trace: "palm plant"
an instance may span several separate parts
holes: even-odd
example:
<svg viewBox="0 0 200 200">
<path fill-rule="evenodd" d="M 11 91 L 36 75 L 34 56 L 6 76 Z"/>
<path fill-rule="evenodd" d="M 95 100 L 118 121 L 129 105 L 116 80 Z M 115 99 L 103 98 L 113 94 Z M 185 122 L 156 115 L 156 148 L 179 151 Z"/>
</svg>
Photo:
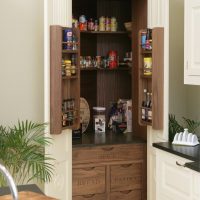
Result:
<svg viewBox="0 0 200 200">
<path fill-rule="evenodd" d="M 44 154 L 44 147 L 51 144 L 50 138 L 49 138 L 44 135 L 44 131 L 46 126 L 46 124 L 35 123 L 27 121 L 18 121 L 18 124 L 12 127 L 6 127 L 0 126 L 0 162 L 9 170 L 15 181 L 21 184 L 29 182 L 34 179 L 41 182 L 47 182 L 51 181 L 53 173 L 53 165 L 51 164 L 52 158 Z M 0 186 L 2 186 L 6 183 L 3 177 L 0 175 Z"/>
</svg>

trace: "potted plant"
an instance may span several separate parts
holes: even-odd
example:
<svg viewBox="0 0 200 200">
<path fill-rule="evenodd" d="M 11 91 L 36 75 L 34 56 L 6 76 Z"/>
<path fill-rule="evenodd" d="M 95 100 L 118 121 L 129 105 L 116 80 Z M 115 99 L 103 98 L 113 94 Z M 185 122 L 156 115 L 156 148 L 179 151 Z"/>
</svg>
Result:
<svg viewBox="0 0 200 200">
<path fill-rule="evenodd" d="M 47 182 L 51 181 L 53 172 L 53 166 L 50 162 L 54 159 L 45 154 L 44 150 L 45 146 L 51 144 L 51 139 L 45 136 L 44 131 L 47 124 L 35 123 L 28 121 L 18 121 L 18 124 L 12 127 L 8 127 L 0 126 L 0 161 L 9 171 L 13 177 L 16 183 L 22 184 L 27 183 L 34 179 L 41 182 Z M 0 186 L 5 186 L 6 184 L 4 177 L 0 174 Z"/>
</svg>

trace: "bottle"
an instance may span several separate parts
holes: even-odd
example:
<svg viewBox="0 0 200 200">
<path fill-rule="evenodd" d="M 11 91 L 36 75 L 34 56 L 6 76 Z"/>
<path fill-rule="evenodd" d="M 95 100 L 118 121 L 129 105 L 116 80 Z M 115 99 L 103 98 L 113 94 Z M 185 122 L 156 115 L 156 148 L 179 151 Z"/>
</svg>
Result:
<svg viewBox="0 0 200 200">
<path fill-rule="evenodd" d="M 147 105 L 147 89 L 144 89 L 144 94 L 142 104 L 142 114 L 141 112 L 142 117 L 141 115 L 142 120 L 144 120 L 145 122 L 146 118 L 146 109 L 145 109 Z"/>
<path fill-rule="evenodd" d="M 149 100 L 148 113 L 148 121 L 151 122 L 152 122 L 152 93 L 150 93 Z"/>
</svg>

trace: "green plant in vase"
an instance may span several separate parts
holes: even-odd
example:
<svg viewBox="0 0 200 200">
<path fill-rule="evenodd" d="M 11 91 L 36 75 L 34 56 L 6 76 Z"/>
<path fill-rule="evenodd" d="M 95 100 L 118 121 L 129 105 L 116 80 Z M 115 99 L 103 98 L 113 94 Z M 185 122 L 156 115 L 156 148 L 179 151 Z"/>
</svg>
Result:
<svg viewBox="0 0 200 200">
<path fill-rule="evenodd" d="M 29 182 L 33 180 L 36 180 L 40 182 L 47 182 L 51 181 L 54 169 L 51 163 L 54 159 L 47 155 L 45 156 L 44 147 L 51 144 L 51 139 L 45 136 L 44 132 L 46 124 L 35 123 L 27 121 L 18 121 L 18 124 L 12 127 L 8 127 L 0 126 L 0 163 L 4 165 L 9 171 L 13 177 L 16 183 L 24 184 Z M 2 175 L 0 175 L 0 186 L 5 186 L 6 183 Z"/>
</svg>

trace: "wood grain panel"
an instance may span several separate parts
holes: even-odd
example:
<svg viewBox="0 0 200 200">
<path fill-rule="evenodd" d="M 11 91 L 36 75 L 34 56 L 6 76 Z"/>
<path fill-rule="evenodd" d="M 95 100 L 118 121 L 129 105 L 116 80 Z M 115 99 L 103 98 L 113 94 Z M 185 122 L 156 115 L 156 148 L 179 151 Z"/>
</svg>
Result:
<svg viewBox="0 0 200 200">
<path fill-rule="evenodd" d="M 116 161 L 138 160 L 145 158 L 144 157 L 144 145 L 140 144 L 131 144 L 129 145 L 111 145 L 99 147 L 100 146 L 96 147 L 88 148 L 90 147 L 80 148 L 74 148 L 72 152 L 72 160 L 73 164 L 93 163 L 98 163 Z"/>
<path fill-rule="evenodd" d="M 138 189 L 142 189 L 142 163 L 133 163 L 131 164 L 124 164 L 113 166 L 111 166 L 111 191 L 122 191 Z"/>
<path fill-rule="evenodd" d="M 127 190 L 127 191 L 111 192 L 111 195 L 110 200 L 142 200 L 141 190 Z"/>
<path fill-rule="evenodd" d="M 62 130 L 62 83 L 61 74 L 62 54 L 62 27 L 60 26 L 51 26 L 50 29 L 50 80 L 50 133 L 53 134 L 60 134 Z"/>
<path fill-rule="evenodd" d="M 133 113 L 133 117 L 132 115 L 133 120 L 133 124 L 135 135 L 142 138 L 146 140 L 147 136 L 147 134 L 146 136 L 147 131 L 146 127 L 142 126 L 139 125 L 138 120 L 138 98 L 139 90 L 138 86 L 139 78 L 138 73 L 139 67 L 138 54 L 139 56 L 138 47 L 139 43 L 138 40 L 138 36 L 139 30 L 147 28 L 147 0 L 132 0 L 132 20 L 134 24 L 132 31 L 132 43 L 133 63 L 133 68 L 132 75 L 133 73 L 132 86 L 132 97 L 133 103 L 132 101 Z"/>
<path fill-rule="evenodd" d="M 75 196 L 72 197 L 73 200 L 105 200 L 106 198 L 106 194 L 91 194 L 89 195 Z"/>
<path fill-rule="evenodd" d="M 163 93 L 164 85 L 163 87 L 164 81 L 164 28 L 154 28 L 152 32 L 153 43 L 152 46 L 153 51 L 152 54 L 152 67 L 153 65 L 152 74 L 152 95 L 153 93 L 152 99 L 153 97 L 152 106 L 152 120 L 153 118 L 152 125 L 153 129 L 157 129 L 158 130 L 163 129 L 163 105 L 164 101 L 163 97 Z"/>
<path fill-rule="evenodd" d="M 73 192 L 73 196 L 82 195 L 93 194 L 104 193 L 105 191 L 105 183 L 106 179 L 105 174 L 105 167 L 89 167 L 85 166 L 85 167 L 78 169 L 73 169 L 73 179 L 72 184 Z"/>
</svg>

